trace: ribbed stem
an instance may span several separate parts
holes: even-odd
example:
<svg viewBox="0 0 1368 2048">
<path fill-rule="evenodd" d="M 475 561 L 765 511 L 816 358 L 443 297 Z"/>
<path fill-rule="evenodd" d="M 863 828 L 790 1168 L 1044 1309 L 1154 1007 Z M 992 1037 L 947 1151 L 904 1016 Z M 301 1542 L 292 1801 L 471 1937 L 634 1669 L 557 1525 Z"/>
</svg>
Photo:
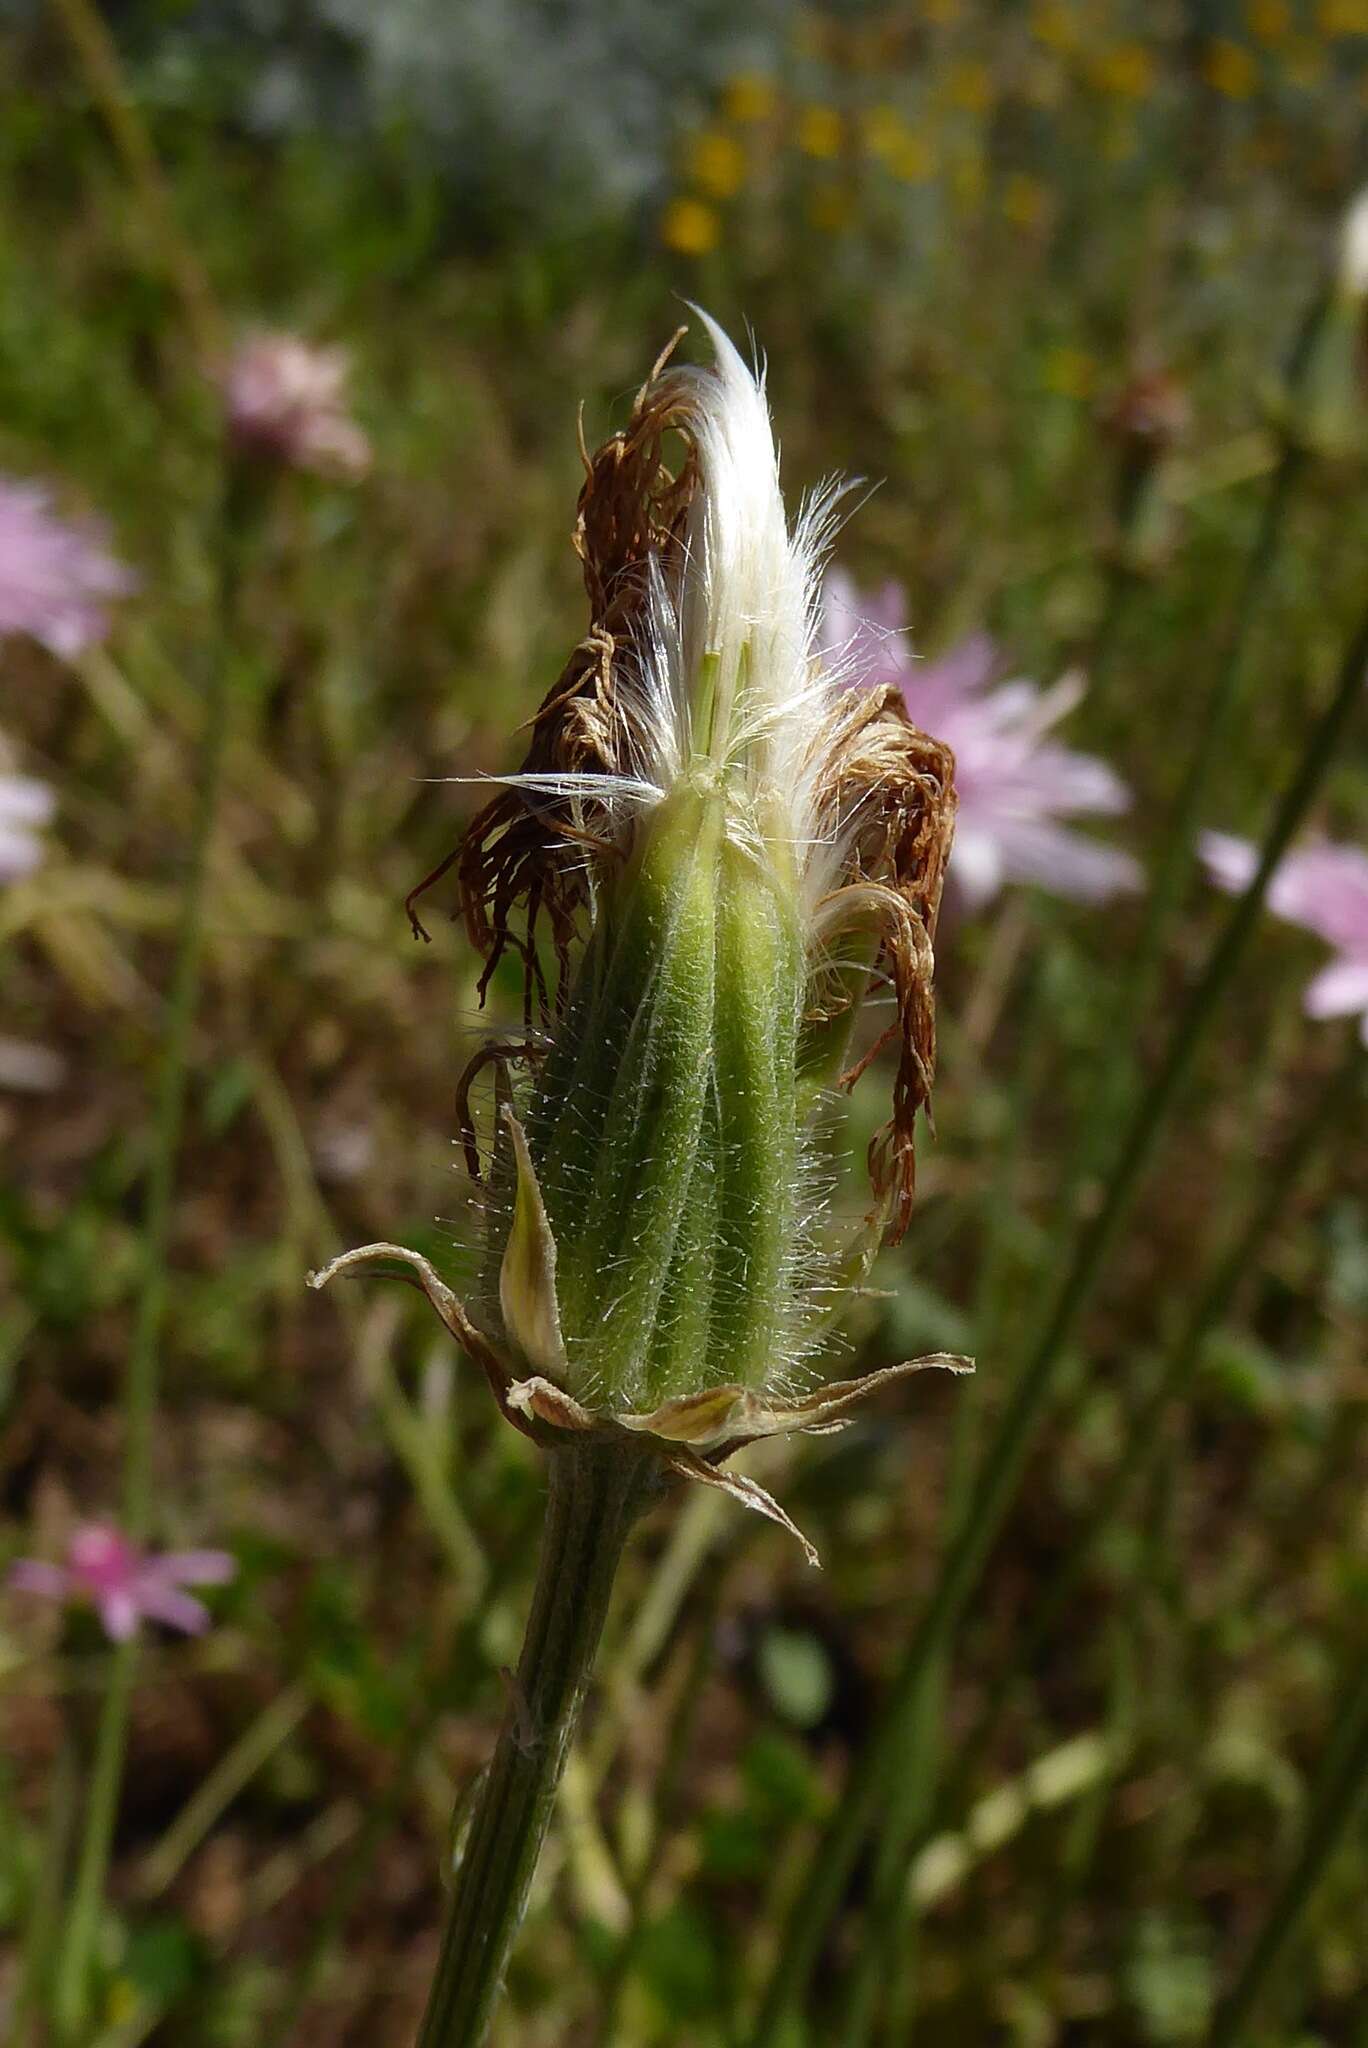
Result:
<svg viewBox="0 0 1368 2048">
<path fill-rule="evenodd" d="M 494 1756 L 478 1796 L 457 1868 L 441 1952 L 417 2048 L 479 2048 L 487 2036 L 506 1963 L 519 1927 L 600 1639 L 618 1564 L 632 1523 L 648 1498 L 653 1467 L 649 1452 L 587 1442 L 549 1454 L 550 1483 L 540 1562 L 520 1663 Z"/>
</svg>

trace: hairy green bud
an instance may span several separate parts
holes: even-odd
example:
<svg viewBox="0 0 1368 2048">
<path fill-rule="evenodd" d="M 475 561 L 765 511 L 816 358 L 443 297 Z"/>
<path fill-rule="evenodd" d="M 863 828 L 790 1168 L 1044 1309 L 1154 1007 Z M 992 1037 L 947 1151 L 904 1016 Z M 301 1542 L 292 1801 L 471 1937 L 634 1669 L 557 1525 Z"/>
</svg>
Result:
<svg viewBox="0 0 1368 2048">
<path fill-rule="evenodd" d="M 646 1437 L 671 1470 L 725 1489 L 782 1522 L 782 1510 L 751 1481 L 720 1469 L 729 1452 L 759 1435 L 832 1423 L 890 1374 L 824 1385 L 810 1367 L 844 1278 L 862 1273 L 880 1233 L 901 1234 L 912 1201 L 914 1124 L 928 1100 L 934 1061 L 933 939 L 955 808 L 949 752 L 914 726 L 896 689 L 857 690 L 819 650 L 820 569 L 839 492 L 819 493 L 788 526 L 763 387 L 709 321 L 714 368 L 656 366 L 624 428 L 588 464 L 575 535 L 590 604 L 590 627 L 536 716 L 525 766 L 476 817 L 455 859 L 467 931 L 486 961 L 481 993 L 509 948 L 526 966 L 526 1035 L 479 1052 L 466 1077 L 494 1062 L 499 1111 L 487 1176 L 468 1112 L 462 1130 L 473 1173 L 488 1182 L 490 1304 L 469 1314 L 418 1255 L 383 1245 L 347 1256 L 404 1258 L 459 1341 L 479 1360 L 510 1417 L 529 1431 Z M 874 1202 L 855 1245 L 840 1242 L 811 1161 L 813 1115 L 890 1043 L 896 1048 L 891 1114 L 870 1149 Z M 875 981 L 895 999 L 887 1026 L 852 1064 L 846 1047 L 864 992 Z"/>
</svg>

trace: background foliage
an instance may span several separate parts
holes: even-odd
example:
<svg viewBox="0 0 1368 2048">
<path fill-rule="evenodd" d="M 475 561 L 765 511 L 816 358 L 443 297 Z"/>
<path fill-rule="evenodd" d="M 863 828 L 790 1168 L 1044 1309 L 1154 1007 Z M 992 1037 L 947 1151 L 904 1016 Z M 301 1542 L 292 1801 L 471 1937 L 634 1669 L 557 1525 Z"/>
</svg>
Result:
<svg viewBox="0 0 1368 2048">
<path fill-rule="evenodd" d="M 1210 681 L 1245 622 L 1235 710 L 1205 795 L 1203 823 L 1258 834 L 1363 601 L 1366 498 L 1353 433 L 1302 468 L 1266 575 L 1242 580 L 1277 451 L 1275 393 L 1362 169 L 1368 18 L 1355 4 L 924 6 L 759 12 L 739 35 L 712 6 L 580 9 L 568 39 L 531 0 L 519 9 L 126 7 L 110 14 L 165 180 L 174 235 L 130 179 L 57 18 L 11 11 L 0 52 L 20 83 L 0 134 L 0 463 L 106 515 L 142 583 L 109 644 L 66 669 L 23 641 L 3 647 L 3 728 L 15 765 L 59 792 L 46 864 L 0 896 L 4 1030 L 58 1055 L 53 1086 L 0 1096 L 0 1473 L 11 1553 L 52 1555 L 73 1519 L 112 1511 L 151 1136 L 150 1099 L 210 677 L 229 674 L 232 722 L 204 916 L 204 980 L 176 1202 L 155 1458 L 157 1539 L 231 1546 L 240 1570 L 201 1642 L 155 1641 L 141 1660 L 98 1973 L 104 2042 L 406 2042 L 432 1967 L 452 1799 L 487 1755 L 519 1633 L 541 1505 L 538 1466 L 402 1289 L 306 1294 L 303 1273 L 342 1245 L 393 1236 L 444 1256 L 470 1232 L 453 1167 L 454 1081 L 476 1033 L 473 957 L 455 927 L 415 948 L 399 905 L 472 807 L 461 778 L 500 768 L 583 620 L 568 527 L 580 473 L 573 421 L 606 433 L 691 296 L 762 342 L 792 490 L 838 468 L 880 481 L 840 545 L 857 578 L 901 580 L 921 652 L 987 625 L 1023 673 L 1092 672 L 1069 736 L 1112 761 L 1137 799 L 1116 835 L 1154 869 Z M 1339 1691 L 1364 1653 L 1367 1210 L 1359 1076 L 1350 1072 L 1294 1177 L 1281 1163 L 1347 1052 L 1346 1029 L 1301 1016 L 1315 943 L 1270 922 L 1244 963 L 1064 1371 L 1044 1435 L 916 1749 L 914 1895 L 887 1910 L 876 1856 L 861 1860 L 793 2044 L 835 2041 L 863 1980 L 877 2039 L 1121 2045 L 1199 2042 L 1292 1854 Z M 1105 1164 L 1115 1103 L 1098 1123 L 1098 1068 L 1145 1071 L 1225 910 L 1199 883 L 1186 887 L 1144 1012 L 1116 1013 L 1144 907 L 1077 908 L 1018 891 L 943 934 L 941 1078 L 914 1229 L 858 1310 L 851 1344 L 871 1366 L 940 1343 L 978 1353 L 974 1390 L 927 1382 L 837 1439 L 778 1451 L 757 1467 L 820 1542 L 822 1578 L 778 1534 L 704 1502 L 658 1514 L 629 1557 L 599 1688 L 510 1982 L 501 2043 L 740 2043 L 793 1887 L 928 1592 L 955 1499 Z M 375 466 L 356 490 L 284 478 L 220 612 L 216 406 L 197 366 L 180 283 L 190 261 L 233 327 L 263 321 L 347 345 Z M 1 2004 L 49 1936 L 107 1654 L 93 1632 L 5 1603 Z M 1368 2040 L 1362 1823 L 1333 1862 L 1252 2040 L 1305 2047 Z M 1143 1398 L 1252 1202 L 1269 1213 L 1195 1354 L 1151 1467 L 1042 1630 L 1047 1591 L 1108 1491 Z M 1144 510 L 1127 524 L 1115 401 L 1162 368 L 1191 418 Z M 1316 821 L 1353 838 L 1368 802 L 1361 720 Z"/>
</svg>

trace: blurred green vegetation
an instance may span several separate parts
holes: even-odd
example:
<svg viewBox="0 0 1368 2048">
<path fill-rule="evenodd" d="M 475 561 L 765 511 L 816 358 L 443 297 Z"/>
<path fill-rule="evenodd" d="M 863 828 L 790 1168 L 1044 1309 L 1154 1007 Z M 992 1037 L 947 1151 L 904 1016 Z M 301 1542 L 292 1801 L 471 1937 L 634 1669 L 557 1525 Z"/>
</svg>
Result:
<svg viewBox="0 0 1368 2048">
<path fill-rule="evenodd" d="M 791 493 L 838 469 L 878 481 L 839 547 L 861 581 L 902 580 L 920 651 L 987 624 L 1026 674 L 1095 673 L 1069 737 L 1109 758 L 1137 793 L 1119 836 L 1153 867 L 1277 453 L 1272 398 L 1362 172 L 1368 16 L 1355 6 L 928 5 L 804 14 L 714 86 L 692 77 L 628 201 L 587 184 L 577 214 L 534 202 L 488 132 L 478 180 L 416 120 L 256 129 L 218 92 L 210 38 L 204 91 L 154 92 L 161 25 L 139 9 L 128 50 L 183 246 L 231 328 L 264 321 L 347 346 L 375 470 L 357 490 L 284 478 L 253 541 L 230 633 L 215 613 L 219 438 L 178 285 L 184 262 L 132 184 L 53 18 L 0 30 L 18 84 L 0 132 L 0 469 L 54 479 L 66 506 L 102 510 L 143 582 L 109 645 L 65 670 L 27 643 L 5 643 L 0 723 L 20 767 L 59 792 L 46 865 L 0 895 L 4 1029 L 61 1055 L 54 1091 L 0 1096 L 0 1464 L 10 1552 L 49 1555 L 71 1519 L 116 1508 L 121 1379 L 137 1286 L 151 1091 L 209 675 L 230 665 L 232 735 L 215 838 L 155 1453 L 158 1540 L 229 1544 L 241 1567 L 202 1643 L 156 1642 L 142 1660 L 99 1971 L 104 2043 L 407 2042 L 432 1968 L 452 1799 L 487 1757 L 520 1629 L 541 1507 L 537 1462 L 402 1290 L 305 1293 L 303 1273 L 346 1244 L 395 1237 L 450 1261 L 475 1234 L 453 1153 L 455 1080 L 476 1039 L 475 960 L 457 927 L 414 946 L 401 900 L 448 847 L 577 637 L 584 612 L 568 536 L 580 474 L 574 416 L 599 439 L 695 298 L 763 345 Z M 878 1958 L 889 1998 L 869 2039 L 899 2042 L 914 1980 L 919 2043 L 1162 2044 L 1200 2041 L 1291 1856 L 1341 1679 L 1365 1645 L 1368 1203 L 1360 1091 L 1309 1155 L 1197 1362 L 1154 1466 L 1041 1640 L 1032 1619 L 1208 1272 L 1344 1052 L 1344 1030 L 1300 1015 L 1316 944 L 1270 922 L 1246 964 L 1064 1377 L 1047 1434 L 956 1651 L 944 1709 L 945 1792 L 914 1870 L 918 1939 Z M 777 1533 L 708 1500 L 657 1514 L 628 1557 L 597 1694 L 510 1978 L 499 2044 L 737 2044 L 785 1904 L 932 1578 L 961 1389 L 925 1382 L 840 1438 L 771 1451 L 755 1465 L 821 1546 L 821 1579 Z M 851 1344 L 870 1365 L 944 1342 L 979 1352 L 972 1430 L 995 1415 L 1060 1255 L 1066 1194 L 1141 908 L 1072 908 L 1020 891 L 942 936 L 941 1071 L 915 1226 L 855 1315 Z M 1368 479 L 1353 444 L 1309 461 L 1259 604 L 1205 822 L 1257 833 L 1363 601 Z M 80 1805 L 76 1777 L 104 1653 L 11 1602 L 4 1609 L 0 2011 Z M 1368 2041 L 1368 1834 L 1358 1825 L 1249 2040 L 1286 2048 Z M 1182 391 L 1192 426 L 1164 459 L 1149 526 L 1122 533 L 1116 403 L 1138 373 L 1159 369 Z M 1174 922 L 1150 1013 L 1120 1020 L 1143 1070 L 1223 910 L 1194 886 Z M 793 2048 L 839 2040 L 874 1871 L 862 1863 Z M 1361 724 L 1316 822 L 1361 839 L 1368 794 Z M 1004 1685 L 992 1740 L 959 1754 Z M 517 1015 L 511 974 L 490 1006 Z"/>
</svg>

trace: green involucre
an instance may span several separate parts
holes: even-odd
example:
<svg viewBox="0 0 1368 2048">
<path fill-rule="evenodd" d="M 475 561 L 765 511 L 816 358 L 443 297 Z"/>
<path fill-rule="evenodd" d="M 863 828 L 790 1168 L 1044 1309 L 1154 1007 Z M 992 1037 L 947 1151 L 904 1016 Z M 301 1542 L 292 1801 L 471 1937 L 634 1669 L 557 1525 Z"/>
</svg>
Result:
<svg viewBox="0 0 1368 2048">
<path fill-rule="evenodd" d="M 761 1385 L 787 1358 L 800 1308 L 796 1276 L 802 1163 L 795 1073 L 805 971 L 794 897 L 783 859 L 729 832 L 729 795 L 712 772 L 674 792 L 646 824 L 631 862 L 605 893 L 555 1048 L 547 1060 L 528 1122 L 529 1141 L 557 1251 L 557 1291 L 572 1393 L 615 1407 L 645 1408 L 722 1381 Z"/>
</svg>

